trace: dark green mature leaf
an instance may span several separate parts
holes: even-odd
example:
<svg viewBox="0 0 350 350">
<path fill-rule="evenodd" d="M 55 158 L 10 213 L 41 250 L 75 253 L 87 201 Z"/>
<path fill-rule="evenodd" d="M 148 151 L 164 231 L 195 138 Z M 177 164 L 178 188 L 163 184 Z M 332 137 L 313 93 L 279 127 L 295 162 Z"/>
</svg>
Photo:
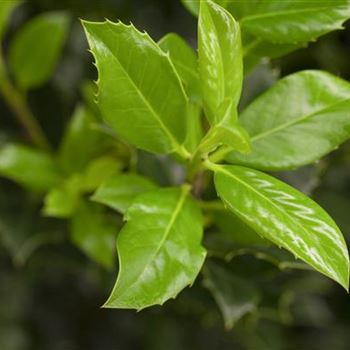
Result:
<svg viewBox="0 0 350 350">
<path fill-rule="evenodd" d="M 340 230 L 326 212 L 308 197 L 286 184 L 270 176 L 255 170 L 237 166 L 230 166 L 208 165 L 215 173 L 215 184 L 218 194 L 228 207 L 232 211 L 262 236 L 279 246 L 285 248 L 320 272 L 333 279 L 347 289 L 349 282 L 349 260 L 347 248 Z"/>
<path fill-rule="evenodd" d="M 41 151 L 18 144 L 10 144 L 0 149 L 0 175 L 8 178 L 31 190 L 43 192 L 48 190 L 59 183 L 61 179 L 61 175 L 58 170 L 54 161 L 49 155 Z"/>
<path fill-rule="evenodd" d="M 192 47 L 189 46 L 186 41 L 176 34 L 170 33 L 163 37 L 158 43 L 158 44 L 163 51 L 169 53 L 171 61 L 172 61 L 183 83 L 188 96 L 195 102 L 200 101 L 201 95 L 199 81 L 198 67 L 197 56 Z"/>
<path fill-rule="evenodd" d="M 349 83 L 327 73 L 319 71 L 303 71 L 287 77 L 281 80 L 244 110 L 240 118 L 241 123 L 251 136 L 252 152 L 248 155 L 243 155 L 236 153 L 232 153 L 226 158 L 230 163 L 246 165 L 255 168 L 267 170 L 286 170 L 312 163 L 336 148 L 350 137 L 350 87 Z"/>
<path fill-rule="evenodd" d="M 118 229 L 118 222 L 114 219 L 105 215 L 102 210 L 101 207 L 93 203 L 82 203 L 71 222 L 71 236 L 74 243 L 90 257 L 107 268 L 111 268 L 114 262 L 115 250 L 115 242 Z"/>
<path fill-rule="evenodd" d="M 322 35 L 334 30 L 341 29 L 344 21 L 350 17 L 350 2 L 347 0 L 310 0 L 306 1 L 292 0 L 279 1 L 269 0 L 254 2 L 250 10 L 240 21 L 242 29 L 252 34 L 261 39 L 271 42 L 289 44 L 311 41 Z M 232 3 L 233 11 L 235 6 L 240 6 L 240 2 Z"/>
<path fill-rule="evenodd" d="M 16 7 L 22 3 L 22 1 L 20 0 L 12 0 L 10 1 L 0 1 L 0 40 L 2 39 L 5 31 L 6 26 L 9 20 L 9 18 L 11 14 Z"/>
<path fill-rule="evenodd" d="M 185 141 L 186 134 L 187 98 L 178 75 L 168 55 L 159 48 L 146 33 L 139 32 L 132 25 L 128 26 L 121 23 L 107 22 L 101 23 L 84 22 L 83 23 L 90 46 L 95 57 L 99 75 L 99 91 L 98 102 L 105 119 L 119 135 L 138 147 L 154 153 L 165 153 L 178 152 L 186 157 L 186 153 L 180 145 Z"/>
<path fill-rule="evenodd" d="M 9 54 L 9 61 L 10 67 L 19 86 L 24 90 L 39 86 L 47 81 L 51 75 L 58 61 L 67 33 L 69 25 L 69 17 L 64 13 L 54 12 L 43 14 L 35 18 L 22 27 L 11 43 Z"/>
<path fill-rule="evenodd" d="M 209 289 L 221 311 L 224 319 L 225 327 L 228 330 L 232 329 L 235 324 L 244 316 L 252 312 L 256 309 L 259 299 L 259 294 L 256 288 L 248 281 L 236 276 L 228 269 L 214 263 L 206 263 L 204 271 L 205 277 L 204 282 L 204 286 Z"/>
<path fill-rule="evenodd" d="M 108 206 L 124 214 L 135 198 L 136 197 L 141 194 L 156 189 L 156 185 L 148 179 L 139 175 L 130 173 L 128 174 L 121 174 L 113 176 L 100 186 L 95 193 L 91 199 L 95 201 Z"/>
<path fill-rule="evenodd" d="M 235 111 L 239 101 L 242 89 L 243 75 L 243 66 L 240 29 L 238 24 L 228 12 L 218 5 L 211 1 L 201 2 L 200 15 L 198 24 L 199 38 L 198 48 L 199 60 L 199 67 L 203 100 L 207 116 L 211 124 L 218 124 L 225 118 L 228 122 L 235 119 Z"/>
<path fill-rule="evenodd" d="M 188 187 L 163 189 L 138 196 L 128 211 L 126 217 L 127 223 L 121 231 L 117 241 L 120 267 L 118 279 L 111 295 L 105 306 L 112 308 L 131 308 L 139 310 L 152 305 L 162 304 L 169 299 L 174 297 L 186 286 L 192 284 L 201 269 L 206 254 L 204 249 L 200 244 L 203 232 L 203 226 L 201 214 L 195 202 L 191 200 Z"/>
</svg>

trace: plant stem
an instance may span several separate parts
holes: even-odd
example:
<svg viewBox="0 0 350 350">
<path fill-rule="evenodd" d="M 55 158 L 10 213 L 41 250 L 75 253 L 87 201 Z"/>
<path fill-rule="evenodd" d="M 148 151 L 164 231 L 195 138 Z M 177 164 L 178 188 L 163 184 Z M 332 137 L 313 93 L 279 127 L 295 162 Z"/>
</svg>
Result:
<svg viewBox="0 0 350 350">
<path fill-rule="evenodd" d="M 24 129 L 30 138 L 33 143 L 40 148 L 46 150 L 50 150 L 50 145 L 40 125 L 30 110 L 26 100 L 22 93 L 16 89 L 14 85 L 11 82 L 6 76 L 4 64 L 2 59 L 0 56 L 0 69 L 1 73 L 0 82 L 0 91 L 4 98 L 6 102 L 13 112 L 14 116 L 18 122 Z"/>
</svg>

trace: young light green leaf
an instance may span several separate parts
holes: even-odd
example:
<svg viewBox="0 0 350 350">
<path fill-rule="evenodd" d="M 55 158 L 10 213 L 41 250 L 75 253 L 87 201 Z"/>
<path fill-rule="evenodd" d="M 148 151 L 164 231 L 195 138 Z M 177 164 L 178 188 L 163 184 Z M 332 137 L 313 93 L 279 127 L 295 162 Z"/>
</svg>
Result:
<svg viewBox="0 0 350 350">
<path fill-rule="evenodd" d="M 82 192 L 82 177 L 78 175 L 74 175 L 58 186 L 54 188 L 50 191 L 49 191 L 44 200 L 43 214 L 47 216 L 59 218 L 68 218 L 72 216 L 76 210 L 78 206 L 80 200 L 80 196 Z"/>
<path fill-rule="evenodd" d="M 101 209 L 101 207 L 93 203 L 81 203 L 77 212 L 72 219 L 71 224 L 71 237 L 73 242 L 91 258 L 102 265 L 107 268 L 111 268 L 113 265 L 115 253 L 115 242 L 118 229 L 118 223 L 113 219 L 105 215 Z"/>
<path fill-rule="evenodd" d="M 325 275 L 333 279 L 347 289 L 349 282 L 349 258 L 347 248 L 343 237 L 338 227 L 325 211 L 317 204 L 300 192 L 288 185 L 270 176 L 255 170 L 238 166 L 222 166 L 210 164 L 208 165 L 215 173 L 215 184 L 217 192 L 229 209 L 262 236 L 279 246 L 288 250 L 314 268 Z"/>
<path fill-rule="evenodd" d="M 22 3 L 22 1 L 20 0 L 12 0 L 10 1 L 0 1 L 0 40 L 2 40 L 9 18 L 14 9 Z"/>
<path fill-rule="evenodd" d="M 25 90 L 39 86 L 46 82 L 50 77 L 57 64 L 68 30 L 69 24 L 69 17 L 64 13 L 53 12 L 40 15 L 29 22 L 22 27 L 11 43 L 9 54 L 9 61 L 10 67 L 19 86 Z"/>
<path fill-rule="evenodd" d="M 92 198 L 96 202 L 106 205 L 124 214 L 128 208 L 136 197 L 141 194 L 156 189 L 156 185 L 148 179 L 139 175 L 130 173 L 128 174 L 122 174 L 116 175 L 110 178 L 98 188 Z"/>
<path fill-rule="evenodd" d="M 232 153 L 226 158 L 230 163 L 246 165 L 254 168 L 266 170 L 287 170 L 314 162 L 336 148 L 350 137 L 350 84 L 325 72 L 317 71 L 303 71 L 287 77 L 281 80 L 244 110 L 240 118 L 241 123 L 251 136 L 252 152 L 248 155 L 243 155 L 236 153 Z"/>
<path fill-rule="evenodd" d="M 198 40 L 199 68 L 203 100 L 207 116 L 211 124 L 219 124 L 230 109 L 234 114 L 240 98 L 241 94 L 243 78 L 243 67 L 240 28 L 238 24 L 231 15 L 224 9 L 211 1 L 203 1 L 201 3 L 199 20 L 198 25 Z M 223 106 L 227 107 L 223 111 Z"/>
<path fill-rule="evenodd" d="M 9 144 L 0 149 L 0 175 L 8 178 L 31 190 L 42 192 L 44 192 L 50 189 L 61 181 L 61 175 L 58 170 L 54 161 L 49 155 L 39 150 L 17 144 Z"/>
<path fill-rule="evenodd" d="M 183 152 L 181 145 L 184 141 L 186 134 L 187 98 L 178 75 L 168 55 L 161 50 L 146 33 L 139 32 L 132 25 L 128 26 L 121 23 L 107 22 L 101 23 L 83 22 L 89 43 L 96 60 L 99 76 L 98 84 L 99 88 L 98 102 L 105 119 L 120 136 L 138 147 L 151 152 L 160 153 Z M 132 128 L 129 122 L 132 121 Z"/>
<path fill-rule="evenodd" d="M 194 153 L 203 137 L 202 116 L 202 110 L 200 106 L 196 104 L 191 103 L 188 108 L 187 129 L 187 136 L 184 144 L 186 149 L 190 152 Z"/>
<path fill-rule="evenodd" d="M 130 308 L 139 310 L 157 304 L 162 304 L 169 299 L 174 297 L 186 286 L 192 284 L 201 269 L 206 254 L 201 242 L 203 231 L 203 226 L 201 214 L 196 204 L 190 197 L 188 187 L 163 189 L 138 196 L 128 210 L 126 216 L 127 223 L 122 229 L 118 237 L 117 244 L 120 268 L 117 282 L 110 297 L 105 306 L 112 308 Z"/>
<path fill-rule="evenodd" d="M 170 33 L 163 37 L 158 43 L 159 47 L 165 52 L 169 53 L 171 61 L 172 61 L 184 85 L 187 94 L 193 102 L 198 102 L 201 100 L 201 96 L 199 80 L 198 67 L 197 56 L 193 49 L 188 45 L 186 41 L 176 34 Z"/>
<path fill-rule="evenodd" d="M 293 43 L 313 41 L 318 37 L 334 30 L 341 29 L 343 22 L 350 17 L 350 4 L 348 0 L 326 0 L 322 1 L 316 0 L 301 1 L 297 0 L 287 0 L 283 1 L 267 0 L 255 4 L 253 11 L 252 11 L 240 20 L 242 30 L 250 33 L 259 38 L 270 42 L 281 43 Z M 235 6 L 234 2 L 231 6 Z"/>
<path fill-rule="evenodd" d="M 183 4 L 193 15 L 197 16 L 199 15 L 200 7 L 200 2 L 203 1 L 207 1 L 205 0 L 181 0 Z M 215 0 L 214 2 L 218 4 L 223 7 L 225 7 L 229 1 L 230 0 Z"/>
<path fill-rule="evenodd" d="M 259 293 L 252 283 L 235 275 L 227 268 L 225 268 L 217 264 L 209 262 L 205 266 L 204 272 L 205 278 L 203 283 L 205 287 L 209 289 L 222 313 L 226 330 L 231 330 L 238 321 L 244 316 L 254 311 L 257 307 L 259 299 Z"/>
<path fill-rule="evenodd" d="M 63 170 L 68 173 L 83 172 L 90 161 L 100 155 L 107 149 L 109 140 L 104 134 L 94 128 L 94 124 L 96 124 L 97 120 L 93 114 L 84 106 L 78 106 L 75 111 L 65 131 L 58 154 L 58 161 Z"/>
</svg>

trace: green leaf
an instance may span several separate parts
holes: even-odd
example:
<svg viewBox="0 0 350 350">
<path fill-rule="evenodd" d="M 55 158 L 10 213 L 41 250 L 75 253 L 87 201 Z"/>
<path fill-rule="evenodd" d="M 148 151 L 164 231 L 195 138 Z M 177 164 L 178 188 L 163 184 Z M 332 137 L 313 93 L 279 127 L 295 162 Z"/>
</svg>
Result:
<svg viewBox="0 0 350 350">
<path fill-rule="evenodd" d="M 228 269 L 214 263 L 206 263 L 204 271 L 205 276 L 204 285 L 212 294 L 223 316 L 226 330 L 231 330 L 238 321 L 244 316 L 256 310 L 259 299 L 259 294 L 254 285 L 247 280 L 241 278 L 235 275 Z"/>
<path fill-rule="evenodd" d="M 44 192 L 48 190 L 59 183 L 61 179 L 61 175 L 58 170 L 54 161 L 49 155 L 39 150 L 18 144 L 9 144 L 0 149 L 0 175 L 8 178 L 31 190 L 42 192 Z"/>
<path fill-rule="evenodd" d="M 229 13 L 221 7 L 211 1 L 203 1 L 201 4 L 200 15 L 198 25 L 198 42 L 199 68 L 202 91 L 202 95 L 207 117 L 212 125 L 219 124 L 226 116 L 229 109 L 234 116 L 241 94 L 243 79 L 243 67 L 240 30 L 239 25 Z"/>
<path fill-rule="evenodd" d="M 99 74 L 98 84 L 99 88 L 98 102 L 105 119 L 118 134 L 126 140 L 140 148 L 151 152 L 160 153 L 183 152 L 181 145 L 184 141 L 186 134 L 187 98 L 180 80 L 168 55 L 161 50 L 146 33 L 141 33 L 131 25 L 127 26 L 122 23 L 113 23 L 109 21 L 102 23 L 83 22 L 88 40 L 96 61 Z"/>
<path fill-rule="evenodd" d="M 201 107 L 196 104 L 190 104 L 188 109 L 187 128 L 187 136 L 184 144 L 186 149 L 191 152 L 195 152 L 203 136 L 202 117 L 202 111 Z"/>
<path fill-rule="evenodd" d="M 225 237 L 229 238 L 233 242 L 237 244 L 249 245 L 254 244 L 261 244 L 266 245 L 268 242 L 261 237 L 249 226 L 243 221 L 230 211 L 226 210 L 221 210 L 213 212 L 214 221 L 216 225 Z"/>
<path fill-rule="evenodd" d="M 142 193 L 154 190 L 157 186 L 155 184 L 146 178 L 136 174 L 128 173 L 130 174 L 122 174 L 116 175 L 110 178 L 98 188 L 91 199 L 97 202 L 106 205 L 124 214 L 128 208 L 136 197 Z"/>
<path fill-rule="evenodd" d="M 176 34 L 170 33 L 163 37 L 158 43 L 159 47 L 165 52 L 168 52 L 177 72 L 179 75 L 183 83 L 188 96 L 195 102 L 199 102 L 201 99 L 201 94 L 200 90 L 198 69 L 197 56 L 192 47 L 189 46 L 186 41 Z"/>
<path fill-rule="evenodd" d="M 204 1 L 202 0 L 181 0 L 183 4 L 193 15 L 198 16 L 200 9 L 200 1 Z M 223 7 L 225 7 L 229 0 L 215 0 L 215 2 Z"/>
<path fill-rule="evenodd" d="M 320 272 L 336 281 L 348 290 L 349 278 L 349 260 L 347 248 L 342 235 L 338 227 L 325 211 L 317 204 L 300 192 L 286 184 L 270 176 L 255 170 L 237 166 L 221 166 L 211 164 L 207 165 L 215 172 L 215 186 L 220 197 L 230 210 L 262 236 L 279 246 L 285 248 Z"/>
<path fill-rule="evenodd" d="M 52 189 L 46 196 L 44 202 L 43 214 L 47 216 L 55 217 L 60 218 L 68 218 L 72 216 L 77 209 L 82 191 L 82 177 L 78 175 L 73 175 L 71 178 L 67 179 L 64 183 L 59 186 Z"/>
<path fill-rule="evenodd" d="M 97 120 L 93 114 L 84 106 L 78 106 L 75 111 L 66 129 L 58 154 L 58 161 L 63 170 L 68 173 L 81 172 L 85 170 L 91 160 L 95 158 L 105 151 L 107 147 L 108 138 L 94 127 L 97 122 Z"/>
<path fill-rule="evenodd" d="M 315 0 L 304 1 L 294 0 L 277 1 L 273 0 L 265 0 L 253 5 L 255 9 L 240 20 L 242 30 L 250 33 L 259 38 L 270 42 L 281 43 L 293 43 L 313 41 L 318 37 L 334 30 L 341 29 L 344 21 L 350 17 L 350 4 L 348 0 L 328 0 L 323 1 Z"/>
<path fill-rule="evenodd" d="M 9 1 L 0 1 L 0 40 L 3 38 L 5 30 L 11 14 L 17 6 L 18 6 L 23 2 L 20 0 L 13 0 Z"/>
<path fill-rule="evenodd" d="M 118 229 L 118 222 L 114 219 L 104 214 L 100 206 L 93 203 L 82 203 L 71 222 L 71 233 L 72 241 L 91 258 L 105 267 L 110 268 L 113 266 L 115 253 L 115 242 Z"/>
<path fill-rule="evenodd" d="M 139 310 L 157 304 L 162 304 L 169 299 L 175 297 L 183 288 L 193 283 L 201 268 L 206 254 L 200 244 L 203 232 L 203 226 L 201 214 L 194 201 L 189 196 L 189 187 L 162 189 L 144 194 L 139 196 L 128 210 L 126 216 L 127 223 L 122 229 L 118 237 L 117 244 L 120 268 L 117 282 L 110 297 L 105 306 L 112 308 L 130 308 Z"/>
<path fill-rule="evenodd" d="M 24 90 L 40 86 L 49 79 L 56 66 L 65 41 L 69 25 L 69 18 L 66 13 L 53 12 L 40 15 L 24 25 L 19 31 L 11 43 L 9 54 L 9 62 L 11 70 L 19 86 Z"/>
<path fill-rule="evenodd" d="M 237 153 L 232 153 L 226 158 L 230 163 L 239 164 L 265 170 L 284 170 L 291 169 L 314 162 L 336 148 L 350 137 L 350 84 L 325 72 L 317 71 L 304 71 L 289 76 L 281 80 L 244 110 L 240 118 L 241 123 L 251 136 L 252 152 L 248 155 L 241 155 Z"/>
</svg>

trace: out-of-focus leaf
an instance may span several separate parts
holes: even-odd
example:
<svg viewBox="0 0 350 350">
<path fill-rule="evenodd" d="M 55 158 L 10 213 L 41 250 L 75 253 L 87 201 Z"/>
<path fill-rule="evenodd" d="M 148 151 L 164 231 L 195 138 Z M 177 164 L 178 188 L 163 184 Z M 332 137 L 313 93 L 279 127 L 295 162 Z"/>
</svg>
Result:
<svg viewBox="0 0 350 350">
<path fill-rule="evenodd" d="M 84 22 L 84 26 L 89 43 L 96 60 L 99 76 L 98 84 L 99 88 L 98 102 L 102 113 L 105 119 L 120 136 L 138 147 L 151 152 L 159 153 L 184 152 L 182 146 L 186 136 L 187 98 L 180 80 L 170 59 L 148 35 L 137 30 L 132 25 L 128 26 L 121 23 L 107 22 L 102 23 Z M 132 127 L 129 126 L 132 119 Z"/>
<path fill-rule="evenodd" d="M 49 79 L 56 66 L 68 31 L 69 23 L 69 17 L 64 13 L 55 12 L 51 13 L 45 13 L 37 17 L 30 21 L 21 28 L 11 43 L 9 54 L 9 61 L 10 67 L 19 86 L 24 90 L 42 85 Z"/>
<path fill-rule="evenodd" d="M 200 101 L 201 97 L 200 87 L 199 82 L 198 65 L 196 53 L 194 51 L 186 42 L 186 41 L 176 34 L 170 33 L 163 37 L 158 43 L 158 44 L 162 50 L 169 53 L 171 61 L 172 61 L 183 83 L 188 96 L 195 102 Z"/>
<path fill-rule="evenodd" d="M 77 209 L 82 191 L 82 187 L 83 183 L 82 177 L 78 175 L 74 175 L 59 186 L 52 189 L 46 196 L 44 202 L 43 214 L 47 216 L 55 217 L 60 218 L 68 218 L 72 216 Z"/>
<path fill-rule="evenodd" d="M 47 191 L 59 183 L 61 179 L 61 175 L 58 170 L 54 161 L 49 155 L 39 150 L 18 144 L 9 144 L 0 149 L 0 175 L 8 178 L 31 190 L 42 192 Z"/>
<path fill-rule="evenodd" d="M 235 324 L 244 316 L 250 313 L 256 309 L 259 299 L 259 293 L 252 283 L 233 274 L 230 270 L 212 262 L 206 262 L 204 270 L 205 278 L 203 284 L 211 292 L 223 316 L 225 327 L 228 330 L 232 329 Z"/>
<path fill-rule="evenodd" d="M 92 198 L 95 201 L 108 206 L 124 214 L 128 208 L 136 197 L 142 193 L 156 189 L 156 185 L 148 179 L 139 175 L 130 173 L 128 174 L 124 174 L 116 175 L 110 178 L 98 188 Z"/>
<path fill-rule="evenodd" d="M 169 299 L 175 297 L 183 288 L 193 283 L 201 268 L 206 254 L 201 242 L 203 231 L 203 225 L 200 211 L 196 204 L 189 196 L 189 187 L 162 189 L 144 194 L 137 197 L 127 212 L 126 217 L 127 223 L 123 228 L 118 236 L 117 245 L 120 266 L 119 275 L 115 286 L 105 306 L 112 308 L 130 308 L 139 310 L 157 304 L 162 304 Z"/>
<path fill-rule="evenodd" d="M 115 253 L 115 241 L 118 230 L 118 222 L 110 217 L 104 214 L 101 207 L 96 204 L 83 202 L 72 219 L 71 224 L 71 235 L 73 242 L 91 258 L 107 268 L 111 268 L 113 265 Z"/>
<path fill-rule="evenodd" d="M 106 155 L 106 156 L 101 157 L 94 160 L 89 163 L 84 173 L 84 191 L 94 191 L 109 178 L 113 175 L 119 172 L 122 168 L 122 164 L 119 160 L 114 157 Z"/>
<path fill-rule="evenodd" d="M 257 234 L 253 229 L 231 212 L 227 210 L 222 210 L 213 212 L 214 221 L 216 225 L 224 235 L 234 242 L 238 244 L 268 244 L 268 242 Z"/>
<path fill-rule="evenodd" d="M 218 5 L 209 0 L 201 2 L 199 21 L 198 24 L 198 47 L 200 79 L 201 83 L 203 101 L 208 119 L 213 126 L 222 122 L 224 118 L 229 122 L 231 118 L 235 119 L 235 113 L 241 94 L 243 79 L 243 66 L 240 29 L 238 24 L 228 12 Z"/>
<path fill-rule="evenodd" d="M 228 161 L 235 164 L 240 164 L 264 170 L 287 170 L 311 163 L 333 150 L 350 137 L 350 84 L 343 80 L 328 73 L 319 71 L 303 71 L 289 76 L 281 80 L 265 93 L 258 98 L 244 110 L 240 117 L 240 121 L 251 136 L 252 152 L 247 155 L 232 153 L 227 157 Z"/>
<path fill-rule="evenodd" d="M 80 172 L 84 171 L 90 161 L 100 155 L 107 147 L 108 138 L 102 133 L 94 127 L 97 120 L 86 107 L 80 106 L 76 108 L 76 109 L 66 129 L 58 154 L 58 161 L 63 170 L 69 173 Z"/>
<path fill-rule="evenodd" d="M 202 0 L 181 0 L 183 4 L 193 15 L 198 16 L 200 8 L 200 1 Z M 224 7 L 225 7 L 229 0 L 215 0 L 215 4 L 216 3 Z"/>
<path fill-rule="evenodd" d="M 0 1 L 0 41 L 3 37 L 4 33 L 11 14 L 16 7 L 22 3 L 22 1 L 20 0 L 13 0 L 9 1 Z"/>
<path fill-rule="evenodd" d="M 285 248 L 320 272 L 336 281 L 348 290 L 349 276 L 349 258 L 347 248 L 340 230 L 326 212 L 308 197 L 286 184 L 270 176 L 255 170 L 237 166 L 225 166 L 213 165 L 212 168 L 215 172 L 215 184 L 218 194 L 231 211 L 244 221 L 262 236 L 279 246 Z"/>
</svg>

